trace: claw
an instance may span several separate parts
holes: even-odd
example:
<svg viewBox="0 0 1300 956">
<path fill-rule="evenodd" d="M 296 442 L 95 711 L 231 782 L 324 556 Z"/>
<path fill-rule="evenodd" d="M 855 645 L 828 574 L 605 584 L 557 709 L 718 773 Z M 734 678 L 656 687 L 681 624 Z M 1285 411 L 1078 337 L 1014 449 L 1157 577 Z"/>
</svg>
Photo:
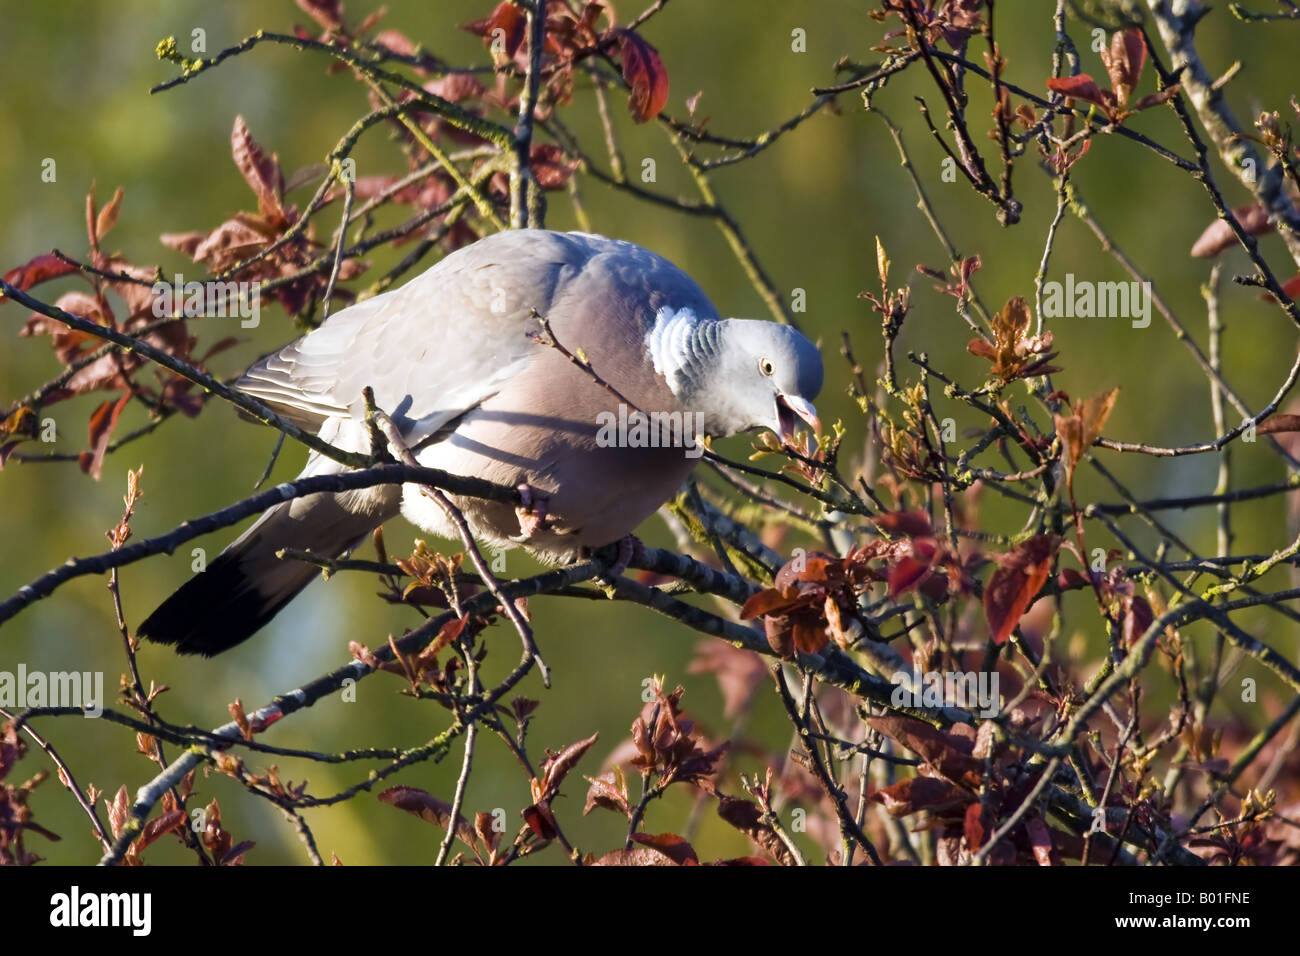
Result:
<svg viewBox="0 0 1300 956">
<path fill-rule="evenodd" d="M 602 586 L 609 587 L 615 586 L 617 579 L 622 576 L 636 555 L 644 553 L 644 546 L 635 535 L 629 534 L 618 541 L 615 546 L 615 558 L 613 563 L 601 574 L 596 579 Z"/>
<path fill-rule="evenodd" d="M 525 482 L 518 485 L 517 489 L 520 495 L 521 503 L 515 510 L 521 531 L 520 535 L 511 537 L 511 540 L 522 543 L 528 541 L 539 532 L 545 530 L 550 526 L 548 512 L 549 496 L 533 489 Z"/>
</svg>

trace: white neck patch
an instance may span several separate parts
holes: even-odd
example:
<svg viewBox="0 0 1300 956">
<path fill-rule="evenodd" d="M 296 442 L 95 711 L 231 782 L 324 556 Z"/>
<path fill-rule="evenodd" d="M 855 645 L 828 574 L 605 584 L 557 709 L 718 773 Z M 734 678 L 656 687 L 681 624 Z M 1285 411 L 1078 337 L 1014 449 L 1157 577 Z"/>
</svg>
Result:
<svg viewBox="0 0 1300 956">
<path fill-rule="evenodd" d="M 688 364 L 692 335 L 701 321 L 695 312 L 688 307 L 677 310 L 665 305 L 656 312 L 654 324 L 647 337 L 647 344 L 655 369 L 667 382 L 674 395 L 678 395 L 682 380 L 682 371 Z"/>
</svg>

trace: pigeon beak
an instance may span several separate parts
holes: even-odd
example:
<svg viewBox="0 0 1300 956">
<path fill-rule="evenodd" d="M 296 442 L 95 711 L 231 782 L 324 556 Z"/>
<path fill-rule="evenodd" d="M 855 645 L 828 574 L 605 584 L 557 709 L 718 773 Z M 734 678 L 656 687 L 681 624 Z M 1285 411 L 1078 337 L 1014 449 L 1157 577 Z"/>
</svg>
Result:
<svg viewBox="0 0 1300 956">
<path fill-rule="evenodd" d="M 820 435 L 821 429 L 820 421 L 813 405 L 799 396 L 782 393 L 778 393 L 776 397 L 777 423 L 778 423 L 777 434 L 783 443 L 790 444 L 795 436 L 799 419 L 811 427 L 815 434 Z"/>
</svg>

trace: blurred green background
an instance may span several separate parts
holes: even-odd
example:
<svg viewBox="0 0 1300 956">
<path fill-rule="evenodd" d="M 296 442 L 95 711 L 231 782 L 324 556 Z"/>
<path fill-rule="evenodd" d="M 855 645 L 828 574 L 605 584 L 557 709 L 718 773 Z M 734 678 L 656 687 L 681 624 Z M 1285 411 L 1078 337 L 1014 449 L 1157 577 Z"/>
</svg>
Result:
<svg viewBox="0 0 1300 956">
<path fill-rule="evenodd" d="M 161 96 L 147 90 L 176 71 L 153 56 L 160 38 L 206 30 L 208 55 L 257 30 L 312 24 L 293 4 L 122 1 L 114 4 L 0 3 L 6 38 L 0 106 L 0 272 L 52 248 L 85 254 L 84 197 L 94 181 L 102 204 L 122 185 L 126 202 L 107 246 L 142 264 L 198 274 L 181 255 L 158 244 L 159 233 L 212 228 L 252 200 L 228 153 L 236 114 L 289 172 L 320 161 L 367 106 L 363 87 L 346 74 L 327 76 L 323 57 L 264 46 Z M 819 405 L 824 421 L 846 418 L 851 448 L 866 440 L 837 353 L 840 329 L 850 330 L 869 376 L 880 356 L 879 321 L 856 294 L 875 290 L 875 235 L 894 261 L 893 284 L 911 283 L 915 302 L 897 351 L 919 350 L 970 387 L 983 380 L 987 364 L 964 351 L 970 331 L 913 265 L 947 266 L 882 123 L 851 93 L 754 159 L 718 172 L 712 181 L 780 290 L 806 289 L 805 330 L 824 341 L 829 381 Z M 248 495 L 276 440 L 215 402 L 195 421 L 177 418 L 108 460 L 98 484 L 70 464 L 12 464 L 0 474 L 0 592 L 7 594 L 72 555 L 99 553 L 120 514 L 126 470 L 144 464 L 144 498 L 133 526 L 139 539 Z M 670 113 L 685 116 L 685 98 L 702 91 L 697 111 L 717 134 L 754 135 L 801 110 L 841 56 L 872 63 L 882 30 L 862 2 L 674 1 L 643 30 L 660 51 L 671 78 Z M 533 676 L 521 690 L 543 700 L 529 736 L 534 758 L 600 730 L 601 740 L 577 770 L 593 776 L 639 710 L 642 680 L 655 673 L 686 686 L 685 708 L 717 736 L 728 730 L 714 678 L 685 673 L 698 635 L 640 608 L 550 600 L 532 602 L 537 632 L 556 679 L 548 693 Z M 372 577 L 346 574 L 312 587 L 258 638 L 208 663 L 147 646 L 139 654 L 145 677 L 170 686 L 159 706 L 172 722 L 219 725 L 237 696 L 251 709 L 346 660 L 349 639 L 373 645 L 417 622 L 412 612 L 378 602 Z M 1103 135 L 1074 173 L 1080 195 L 1204 346 L 1205 315 L 1199 291 L 1210 265 L 1186 253 L 1214 212 L 1201 186 L 1133 142 Z M 1059 319 L 1053 326 L 1063 368 L 1053 381 L 1075 397 L 1122 385 L 1108 435 L 1171 445 L 1211 438 L 1209 392 L 1184 348 L 1158 315 L 1145 330 L 1116 319 Z M 892 82 L 876 101 L 898 123 L 927 190 L 959 251 L 984 258 L 974 285 L 991 308 L 1032 289 L 1054 204 L 1053 184 L 1026 155 L 1015 170 L 1024 221 L 1007 229 L 966 185 L 940 181 L 940 153 L 917 116 L 914 94 L 939 99 L 919 68 Z M 0 669 L 103 669 L 110 698 L 123 662 L 104 578 L 85 577 L 24 612 L 0 630 Z M 584 177 L 581 188 L 596 231 L 646 244 L 689 270 L 726 315 L 768 316 L 713 223 L 636 202 Z M 321 750 L 421 744 L 448 724 L 442 709 L 398 695 L 399 681 L 381 675 L 362 682 L 355 705 L 329 699 L 277 726 L 266 741 Z M 1243 60 L 1226 95 L 1240 118 L 1285 106 L 1296 81 L 1293 28 L 1242 25 L 1217 9 L 1197 35 L 1207 67 L 1216 75 Z M 336 807 L 306 812 L 322 851 L 350 864 L 430 862 L 442 833 L 365 795 Z M 1255 409 L 1269 398 L 1294 357 L 1296 332 L 1277 308 L 1224 281 L 1225 375 Z M 84 785 L 133 791 L 155 773 L 123 728 L 97 721 L 40 722 Z M 389 0 L 383 27 L 400 30 L 453 63 L 484 63 L 482 43 L 457 27 L 490 11 L 491 2 Z M 234 838 L 257 841 L 248 863 L 302 863 L 302 848 L 279 812 L 222 776 L 199 777 L 201 800 L 217 795 Z M 1050 5 L 1041 0 L 1001 0 L 997 20 L 1010 81 L 1043 93 L 1053 46 Z M 0 408 L 59 371 L 47 340 L 17 337 L 27 312 L 11 304 L 0 310 Z M 1104 462 L 1141 497 L 1212 491 L 1216 464 L 1210 456 L 1164 461 L 1107 454 Z M 55 863 L 93 863 L 99 851 L 70 795 L 50 780 L 32 797 L 37 820 L 65 837 L 59 844 L 31 837 L 28 846 Z M 467 797 L 468 811 L 505 807 L 513 828 L 528 789 L 503 746 L 483 737 Z M 660 192 L 699 198 L 656 124 L 635 127 L 616 96 L 615 118 L 631 170 L 655 157 Z M 129 567 L 121 574 L 126 612 L 132 627 L 189 574 L 189 548 Z M 1127 279 L 1081 224 L 1067 216 L 1057 241 L 1051 278 Z M 586 785 L 574 774 L 557 809 L 572 841 L 595 852 L 621 845 L 622 823 L 610 813 L 579 816 Z M 1284 499 L 1275 498 L 1235 510 L 1239 550 L 1267 553 L 1287 542 Z M 213 363 L 224 376 L 299 334 L 279 309 L 266 309 L 261 326 Z M 358 781 L 370 765 L 308 766 L 282 760 L 279 774 L 325 796 Z M 95 396 L 53 406 L 60 452 L 82 450 Z M 776 754 L 790 738 L 776 696 L 763 690 L 747 734 Z M 1263 444 L 1236 446 L 1234 486 L 1279 480 L 1283 468 Z M 444 763 L 417 765 L 392 779 L 451 799 L 460 747 Z M 746 839 L 708 814 L 696 843 L 702 858 L 750 853 Z M 386 133 L 374 133 L 357 150 L 360 176 L 406 171 Z M 1138 114 L 1129 124 L 1185 156 L 1192 154 L 1169 110 Z M 1212 515 L 1164 513 L 1169 524 L 1204 553 L 1214 548 Z M 601 154 L 592 96 L 581 82 L 566 120 Z M 681 789 L 650 810 L 647 831 L 679 827 L 691 798 Z M 516 659 L 517 637 L 500 626 L 490 638 L 489 677 Z M 1291 657 L 1295 635 L 1273 615 L 1242 618 Z M 1016 531 L 1024 514 L 987 495 L 983 518 L 993 530 Z M 986 90 L 975 89 L 969 116 L 992 165 Z M 1087 71 L 1105 77 L 1085 25 L 1070 26 Z M 576 226 L 567 198 L 552 192 L 548 226 Z M 188 853 L 168 839 L 145 854 L 152 862 L 188 862 Z M 386 529 L 391 550 L 404 554 L 415 531 L 399 519 Z M 304 455 L 290 444 L 275 468 L 276 481 L 294 475 Z M 1282 692 L 1250 661 L 1239 673 L 1261 679 L 1266 708 Z M 1279 241 L 1262 244 L 1281 277 L 1292 274 Z M 372 254 L 366 283 L 408 250 Z M 1097 647 L 1097 618 L 1080 612 L 1071 622 Z M 46 302 L 79 285 L 75 277 L 37 289 Z M 48 764 L 35 747 L 9 782 Z M 1245 202 L 1244 191 L 1215 165 L 1230 203 Z M 1117 499 L 1081 476 L 1080 499 Z M 1231 704 L 1253 727 L 1263 723 L 1259 706 Z M 229 530 L 199 542 L 212 555 L 234 535 Z M 657 544 L 671 541 L 657 519 L 642 531 Z M 134 406 L 123 416 L 119 436 L 145 420 Z M 1226 253 L 1226 272 L 1247 271 L 1242 253 Z M 939 406 L 963 427 L 978 422 L 959 408 Z M 193 325 L 208 344 L 233 331 Z M 44 158 L 57 160 L 57 182 L 40 180 Z M 807 52 L 791 52 L 793 29 L 806 29 Z M 535 566 L 512 555 L 506 573 L 526 574 Z M 621 0 L 622 23 L 641 9 Z M 372 8 L 350 3 L 353 24 Z"/>
</svg>

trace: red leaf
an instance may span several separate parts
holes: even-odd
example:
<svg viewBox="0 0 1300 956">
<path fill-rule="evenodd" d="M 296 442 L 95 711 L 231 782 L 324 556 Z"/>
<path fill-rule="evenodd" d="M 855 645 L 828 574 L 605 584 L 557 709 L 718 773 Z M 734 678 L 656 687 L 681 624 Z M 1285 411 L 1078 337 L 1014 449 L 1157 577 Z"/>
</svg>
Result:
<svg viewBox="0 0 1300 956">
<path fill-rule="evenodd" d="M 621 34 L 622 77 L 632 88 L 628 106 L 636 122 L 643 123 L 657 116 L 667 103 L 669 92 L 668 74 L 656 49 L 634 32 L 625 30 Z"/>
<path fill-rule="evenodd" d="M 983 761 L 970 756 L 971 741 L 943 732 L 915 718 L 903 716 L 883 716 L 866 719 L 868 724 L 913 752 L 934 770 L 951 782 L 978 781 L 983 769 Z"/>
<path fill-rule="evenodd" d="M 754 803 L 745 799 L 719 795 L 718 813 L 720 817 L 745 834 L 760 849 L 766 852 L 780 865 L 793 865 L 796 861 L 781 839 L 770 826 L 763 822 L 763 811 Z"/>
<path fill-rule="evenodd" d="M 1126 104 L 1141 75 L 1145 64 L 1146 52 L 1141 31 L 1135 27 L 1112 34 L 1110 49 L 1101 51 L 1101 58 L 1108 72 L 1112 89 L 1120 105 Z"/>
<path fill-rule="evenodd" d="M 1024 542 L 999 559 L 1001 566 L 993 575 L 984 592 L 984 604 L 991 638 L 999 646 L 1005 642 L 1046 581 L 1049 574 L 1052 560 L 1060 543 L 1053 535 L 1038 535 Z"/>
<path fill-rule="evenodd" d="M 901 817 L 923 810 L 941 814 L 961 807 L 977 799 L 974 795 L 950 782 L 939 778 L 918 776 L 905 779 L 887 787 L 871 792 L 867 798 L 881 804 L 890 816 Z"/>
<path fill-rule="evenodd" d="M 779 592 L 788 593 L 800 582 L 825 582 L 833 567 L 842 564 L 839 560 L 822 552 L 814 551 L 800 557 L 793 558 L 780 568 L 774 578 L 773 585 Z"/>
<path fill-rule="evenodd" d="M 775 588 L 770 588 L 756 593 L 749 598 L 742 608 L 739 616 L 742 621 L 770 614 L 779 611 L 783 611 L 800 602 L 800 596 L 796 591 L 788 595 Z"/>
<path fill-rule="evenodd" d="M 414 56 L 417 48 L 415 43 L 403 33 L 394 29 L 379 32 L 374 38 L 374 43 L 381 45 L 394 52 L 406 56 Z"/>
<path fill-rule="evenodd" d="M 1048 88 L 1072 98 L 1091 102 L 1099 106 L 1106 106 L 1107 102 L 1103 93 L 1091 76 L 1087 74 L 1081 74 L 1070 77 L 1050 78 L 1046 81 Z"/>
<path fill-rule="evenodd" d="M 164 813 L 159 817 L 148 822 L 143 829 L 141 836 L 136 839 L 134 846 L 137 853 L 142 851 L 159 838 L 183 825 L 188 818 L 184 810 L 176 809 Z"/>
<path fill-rule="evenodd" d="M 1286 413 L 1273 415 L 1257 425 L 1256 430 L 1258 434 L 1265 434 L 1285 432 L 1295 432 L 1300 431 L 1300 414 Z"/>
<path fill-rule="evenodd" d="M 591 862 L 591 866 L 674 866 L 679 864 L 666 854 L 657 849 L 646 847 L 627 849 L 618 849 L 607 853 Z"/>
<path fill-rule="evenodd" d="M 1144 635 L 1155 619 L 1154 613 L 1148 601 L 1143 596 L 1135 595 L 1126 600 L 1126 611 L 1123 623 L 1123 639 L 1126 647 L 1131 649 L 1138 640 Z"/>
<path fill-rule="evenodd" d="M 631 809 L 629 805 L 626 782 L 621 767 L 617 766 L 595 778 L 586 777 L 590 784 L 583 813 L 587 814 L 597 807 L 602 807 L 630 817 Z"/>
<path fill-rule="evenodd" d="M 536 836 L 542 840 L 549 840 L 554 838 L 557 833 L 549 814 L 545 809 L 537 804 L 533 804 L 523 810 L 522 814 L 526 823 Z"/>
<path fill-rule="evenodd" d="M 310 16 L 325 30 L 338 30 L 342 25 L 342 5 L 341 0 L 295 0 L 298 7 Z"/>
<path fill-rule="evenodd" d="M 559 189 L 565 185 L 578 165 L 577 160 L 570 159 L 557 144 L 533 144 L 530 153 L 530 166 L 537 181 L 544 189 Z"/>
<path fill-rule="evenodd" d="M 1229 224 L 1224 219 L 1218 219 L 1210 224 L 1192 246 L 1190 253 L 1193 257 L 1210 258 L 1237 244 L 1237 240 Z M 1269 219 L 1267 211 L 1262 205 L 1250 205 L 1234 209 L 1233 214 L 1246 234 L 1256 236 L 1271 233 L 1275 227 Z"/>
<path fill-rule="evenodd" d="M 558 793 L 561 783 L 572 768 L 585 754 L 598 739 L 597 734 L 563 748 L 559 753 L 547 751 L 548 755 L 541 768 L 541 783 L 534 783 L 534 798 L 539 802 L 551 799 Z"/>
<path fill-rule="evenodd" d="M 1287 281 L 1281 285 L 1282 292 L 1289 298 L 1295 299 L 1300 293 L 1300 274 Z M 1270 295 L 1266 297 L 1272 298 Z"/>
<path fill-rule="evenodd" d="M 23 265 L 12 269 L 3 276 L 4 281 L 22 291 L 26 291 L 36 285 L 76 271 L 76 267 L 54 255 L 46 253 L 35 257 Z M 0 295 L 0 305 L 8 300 Z"/>
<path fill-rule="evenodd" d="M 285 217 L 281 202 L 284 186 L 283 179 L 278 160 L 275 156 L 267 157 L 263 149 L 253 138 L 241 116 L 237 115 L 231 135 L 232 155 L 237 166 L 258 200 L 259 211 L 267 218 L 283 223 Z"/>
<path fill-rule="evenodd" d="M 463 25 L 462 29 L 484 38 L 485 44 L 490 47 L 498 37 L 504 37 L 504 51 L 507 58 L 513 58 L 523 42 L 526 24 L 526 16 L 522 9 L 508 0 L 502 0 L 487 18 Z M 503 32 L 497 34 L 498 29 Z"/>
<path fill-rule="evenodd" d="M 1029 837 L 1034 856 L 1040 866 L 1046 866 L 1059 865 L 1059 859 L 1054 859 L 1055 853 L 1052 840 L 1051 831 L 1041 817 L 1035 816 L 1028 819 L 1025 824 Z"/>
<path fill-rule="evenodd" d="M 124 195 L 123 189 L 119 187 L 110 201 L 99 211 L 96 222 L 96 238 L 101 239 L 114 227 L 118 219 Z"/>
<path fill-rule="evenodd" d="M 707 639 L 697 643 L 694 657 L 688 667 L 688 672 L 693 674 L 711 673 L 715 675 L 724 703 L 723 716 L 729 721 L 743 712 L 768 676 L 766 667 L 761 657 L 755 651 L 738 649 L 723 641 Z"/>
<path fill-rule="evenodd" d="M 639 832 L 633 834 L 632 838 L 635 842 L 658 850 L 678 864 L 684 866 L 699 865 L 698 857 L 690 843 L 683 838 L 675 834 L 669 833 L 654 835 Z"/>
<path fill-rule="evenodd" d="M 1180 89 L 1180 84 L 1174 84 L 1161 91 L 1147 95 L 1140 99 L 1133 107 L 1134 111 L 1144 110 L 1157 105 L 1163 104 L 1177 95 Z"/>
<path fill-rule="evenodd" d="M 972 802 L 966 809 L 964 824 L 964 833 L 969 851 L 973 853 L 977 852 L 983 844 L 988 832 L 984 822 L 984 807 L 978 802 Z"/>
<path fill-rule="evenodd" d="M 1057 582 L 1058 590 L 1067 591 L 1085 588 L 1091 585 L 1090 579 L 1079 571 L 1071 568 L 1065 568 L 1058 575 Z"/>
<path fill-rule="evenodd" d="M 100 480 L 103 459 L 112 433 L 117 423 L 119 415 L 131 398 L 129 391 L 116 401 L 102 403 L 91 416 L 89 430 L 91 450 L 80 453 L 78 457 L 79 466 L 83 472 L 91 475 L 94 480 Z"/>
<path fill-rule="evenodd" d="M 254 841 L 249 840 L 245 840 L 233 846 L 218 858 L 218 864 L 227 866 L 240 864 L 245 853 L 256 845 Z"/>
<path fill-rule="evenodd" d="M 426 91 L 453 103 L 457 103 L 468 100 L 476 100 L 486 92 L 486 88 L 472 74 L 451 74 L 438 80 L 428 83 L 423 87 Z"/>
<path fill-rule="evenodd" d="M 929 537 L 934 533 L 930 517 L 927 512 L 920 510 L 912 510 L 884 513 L 874 518 L 876 526 L 892 535 L 910 537 Z"/>
<path fill-rule="evenodd" d="M 912 554 L 904 556 L 891 567 L 888 574 L 888 592 L 891 599 L 922 584 L 932 569 L 939 552 L 933 540 L 928 538 L 919 538 L 912 543 Z"/>
<path fill-rule="evenodd" d="M 435 797 L 422 789 L 406 786 L 397 786 L 381 792 L 377 797 L 380 801 L 408 812 L 443 829 L 447 829 L 451 818 L 451 805 Z M 462 817 L 456 819 L 456 836 L 468 846 L 473 847 L 475 842 L 475 833 L 472 825 Z"/>
</svg>

